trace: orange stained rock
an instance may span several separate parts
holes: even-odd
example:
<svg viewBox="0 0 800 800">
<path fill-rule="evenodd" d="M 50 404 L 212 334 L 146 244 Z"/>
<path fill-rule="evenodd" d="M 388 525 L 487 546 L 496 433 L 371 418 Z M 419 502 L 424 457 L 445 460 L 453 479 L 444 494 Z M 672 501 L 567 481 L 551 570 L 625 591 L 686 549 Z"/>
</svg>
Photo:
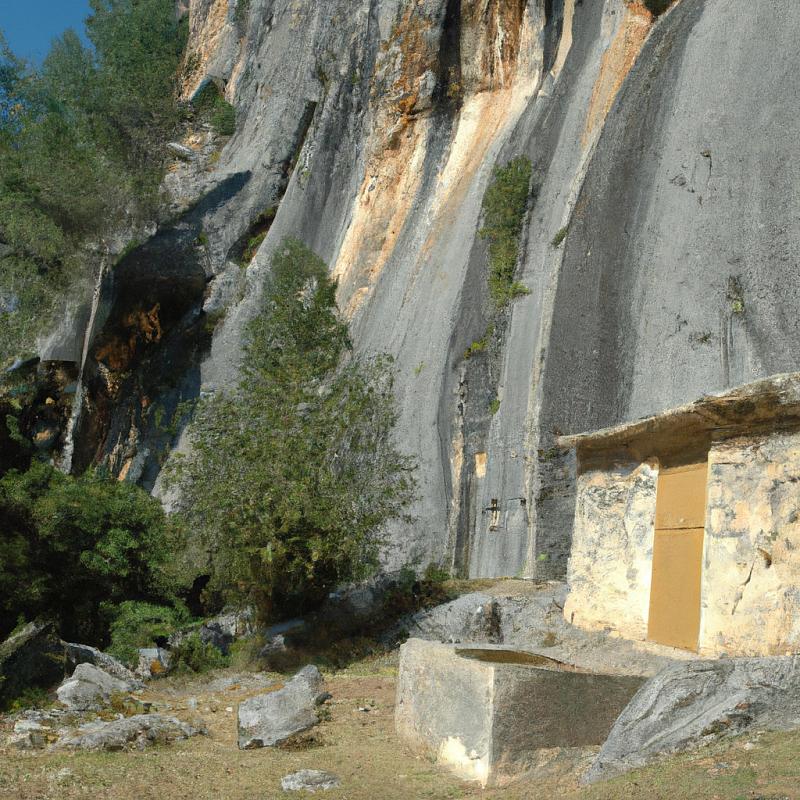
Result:
<svg viewBox="0 0 800 800">
<path fill-rule="evenodd" d="M 603 56 L 599 75 L 594 87 L 582 140 L 585 147 L 588 144 L 593 134 L 602 126 L 618 92 L 636 60 L 651 29 L 654 21 L 653 16 L 639 0 L 629 0 L 626 4 L 625 15 L 616 35 Z"/>
</svg>

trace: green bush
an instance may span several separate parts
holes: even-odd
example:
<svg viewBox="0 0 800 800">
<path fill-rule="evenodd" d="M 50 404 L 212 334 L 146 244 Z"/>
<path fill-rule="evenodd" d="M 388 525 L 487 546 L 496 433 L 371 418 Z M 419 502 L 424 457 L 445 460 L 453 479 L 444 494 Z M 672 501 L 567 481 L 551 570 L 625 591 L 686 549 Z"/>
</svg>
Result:
<svg viewBox="0 0 800 800">
<path fill-rule="evenodd" d="M 110 611 L 119 603 L 132 598 L 155 600 L 172 598 L 178 579 L 171 571 L 172 554 L 181 541 L 180 531 L 174 521 L 166 518 L 160 504 L 141 489 L 129 483 L 106 479 L 92 472 L 74 479 L 45 464 L 34 463 L 27 472 L 10 471 L 0 479 L 0 518 L 3 522 L 0 540 L 0 638 L 21 613 L 28 617 L 47 616 L 59 620 L 61 637 L 104 646 L 107 640 Z"/>
<path fill-rule="evenodd" d="M 231 136 L 235 132 L 236 116 L 235 108 L 226 101 L 220 89 L 213 81 L 209 81 L 196 96 L 193 102 L 195 108 L 212 126 L 218 135 L 225 136 Z"/>
<path fill-rule="evenodd" d="M 391 436 L 395 420 L 391 365 L 384 357 L 367 361 L 349 356 L 350 343 L 346 323 L 339 318 L 335 303 L 336 284 L 329 279 L 327 266 L 300 242 L 288 238 L 276 251 L 261 310 L 249 328 L 241 381 L 235 392 L 222 393 L 201 403 L 188 430 L 193 450 L 172 469 L 172 478 L 181 484 L 182 507 L 210 553 L 211 586 L 234 600 L 254 602 L 264 618 L 279 610 L 296 612 L 320 602 L 338 583 L 368 575 L 375 568 L 381 543 L 379 532 L 386 520 L 402 516 L 414 493 L 413 463 L 394 448 Z"/>
<path fill-rule="evenodd" d="M 515 297 L 527 293 L 527 288 L 514 281 L 519 251 L 519 242 L 530 190 L 532 168 L 530 160 L 523 156 L 510 161 L 505 167 L 496 167 L 492 181 L 483 198 L 484 224 L 478 234 L 489 242 L 489 287 L 491 296 L 496 306 L 501 307 Z"/>
<path fill-rule="evenodd" d="M 235 133 L 236 125 L 236 112 L 234 107 L 224 99 L 220 99 L 216 104 L 211 116 L 211 124 L 219 135 L 224 136 L 231 136 Z"/>
<path fill-rule="evenodd" d="M 138 659 L 138 648 L 153 647 L 165 640 L 174 633 L 191 622 L 191 618 L 186 608 L 180 603 L 168 606 L 136 601 L 125 601 L 110 611 L 112 618 L 110 629 L 111 642 L 107 651 L 124 663 L 134 668 Z"/>
<path fill-rule="evenodd" d="M 212 644 L 203 642 L 197 633 L 186 636 L 176 647 L 171 650 L 171 669 L 179 674 L 184 673 L 203 673 L 227 666 L 230 661 Z"/>
</svg>

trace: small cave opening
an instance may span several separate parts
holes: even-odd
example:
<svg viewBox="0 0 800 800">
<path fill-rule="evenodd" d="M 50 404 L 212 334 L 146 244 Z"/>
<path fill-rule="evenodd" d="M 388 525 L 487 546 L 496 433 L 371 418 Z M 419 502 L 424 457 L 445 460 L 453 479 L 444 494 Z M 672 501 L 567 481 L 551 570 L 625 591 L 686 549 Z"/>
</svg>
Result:
<svg viewBox="0 0 800 800">
<path fill-rule="evenodd" d="M 207 279 L 191 232 L 173 230 L 158 235 L 123 259 L 107 276 L 102 289 L 103 300 L 108 310 L 105 323 L 95 336 L 84 367 L 84 405 L 76 426 L 72 471 L 78 475 L 93 464 L 104 463 L 115 476 L 126 476 L 130 466 L 124 458 L 108 460 L 112 449 L 124 442 L 135 451 L 135 439 L 141 439 L 148 426 L 149 411 L 154 397 L 160 397 L 175 389 L 189 369 L 197 363 L 197 353 L 208 346 L 209 335 L 202 321 L 202 307 Z"/>
<path fill-rule="evenodd" d="M 452 111 L 457 110 L 462 104 L 464 89 L 462 79 L 461 53 L 462 17 L 462 0 L 448 0 L 443 24 L 439 50 L 439 77 L 436 100 L 438 104 Z"/>
</svg>

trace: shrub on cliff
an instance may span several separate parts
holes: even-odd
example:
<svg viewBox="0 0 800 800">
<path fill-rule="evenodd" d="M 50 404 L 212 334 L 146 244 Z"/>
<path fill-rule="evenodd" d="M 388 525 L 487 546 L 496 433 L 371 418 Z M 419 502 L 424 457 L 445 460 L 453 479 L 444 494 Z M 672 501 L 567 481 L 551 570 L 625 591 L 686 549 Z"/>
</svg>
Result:
<svg viewBox="0 0 800 800">
<path fill-rule="evenodd" d="M 519 157 L 509 162 L 505 167 L 495 167 L 493 179 L 483 198 L 484 224 L 478 234 L 489 242 L 489 287 L 491 296 L 496 306 L 501 307 L 516 296 L 529 293 L 527 288 L 514 280 L 519 251 L 519 243 L 528 200 L 532 168 L 530 160 L 525 157 Z"/>
<path fill-rule="evenodd" d="M 250 325 L 241 381 L 235 391 L 220 394 L 202 403 L 189 430 L 192 449 L 172 473 L 182 485 L 182 508 L 208 548 L 212 586 L 238 599 L 254 600 L 265 618 L 279 611 L 297 611 L 314 605 L 339 582 L 367 575 L 375 565 L 380 546 L 379 531 L 385 521 L 402 516 L 415 491 L 411 460 L 397 452 L 391 439 L 396 417 L 393 398 L 391 365 L 386 358 L 361 359 L 351 356 L 347 325 L 337 314 L 334 285 L 325 264 L 297 240 L 285 239 L 275 255 L 259 314 Z"/>
<path fill-rule="evenodd" d="M 105 479 L 93 472 L 77 478 L 64 475 L 50 466 L 35 462 L 27 472 L 10 471 L 0 479 L 0 518 L 3 522 L 0 540 L 0 639 L 10 631 L 21 614 L 30 619 L 41 615 L 58 620 L 61 636 L 69 640 L 104 645 L 107 640 L 109 623 L 116 605 L 128 599 L 171 600 L 174 581 L 168 573 L 178 534 L 175 524 L 166 518 L 159 503 L 133 484 Z"/>
</svg>

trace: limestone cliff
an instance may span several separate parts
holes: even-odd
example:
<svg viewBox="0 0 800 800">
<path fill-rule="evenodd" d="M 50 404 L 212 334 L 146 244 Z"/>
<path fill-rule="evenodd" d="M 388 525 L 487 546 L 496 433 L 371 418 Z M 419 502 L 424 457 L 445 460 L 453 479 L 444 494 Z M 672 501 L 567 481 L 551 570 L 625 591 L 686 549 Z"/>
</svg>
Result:
<svg viewBox="0 0 800 800">
<path fill-rule="evenodd" d="M 176 436 L 157 416 L 180 422 L 179 403 L 234 380 L 244 323 L 252 312 L 273 250 L 286 235 L 298 236 L 332 266 L 358 351 L 391 353 L 397 360 L 400 444 L 419 459 L 421 492 L 413 524 L 396 524 L 386 564 L 438 561 L 471 575 L 563 575 L 574 510 L 574 464 L 555 444 L 555 436 L 636 418 L 760 376 L 800 369 L 800 212 L 800 122 L 796 113 L 800 6 L 793 0 L 681 0 L 657 18 L 634 0 L 190 0 L 190 39 L 184 72 L 185 100 L 213 80 L 237 110 L 236 134 L 222 143 L 200 130 L 186 139 L 195 156 L 176 163 L 165 182 L 176 217 L 119 264 L 101 286 L 86 342 L 71 448 L 74 469 L 101 460 L 119 474 L 159 489 L 158 471 Z M 486 349 L 465 360 L 465 349 L 484 336 L 493 314 L 486 283 L 487 245 L 478 235 L 483 196 L 495 167 L 523 154 L 531 160 L 537 190 L 526 219 L 517 278 L 531 290 L 496 317 Z M 268 233 L 246 270 L 236 261 L 255 230 Z"/>
</svg>

